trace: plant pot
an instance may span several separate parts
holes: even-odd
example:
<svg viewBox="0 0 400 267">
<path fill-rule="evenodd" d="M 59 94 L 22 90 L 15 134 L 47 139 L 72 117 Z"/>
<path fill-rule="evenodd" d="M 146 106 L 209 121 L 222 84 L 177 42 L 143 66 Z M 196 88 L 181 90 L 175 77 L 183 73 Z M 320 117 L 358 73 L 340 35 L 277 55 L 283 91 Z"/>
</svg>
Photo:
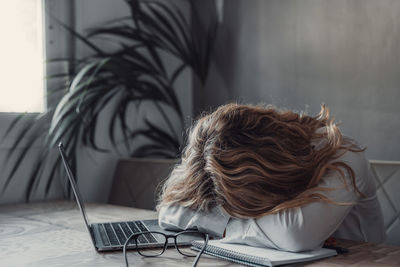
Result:
<svg viewBox="0 0 400 267">
<path fill-rule="evenodd" d="M 161 188 L 161 182 L 167 178 L 178 160 L 174 159 L 157 159 L 135 158 L 125 158 L 118 161 L 114 174 L 113 183 L 108 203 L 113 204 L 145 209 L 150 209 L 154 210 L 156 205 L 159 191 Z"/>
</svg>

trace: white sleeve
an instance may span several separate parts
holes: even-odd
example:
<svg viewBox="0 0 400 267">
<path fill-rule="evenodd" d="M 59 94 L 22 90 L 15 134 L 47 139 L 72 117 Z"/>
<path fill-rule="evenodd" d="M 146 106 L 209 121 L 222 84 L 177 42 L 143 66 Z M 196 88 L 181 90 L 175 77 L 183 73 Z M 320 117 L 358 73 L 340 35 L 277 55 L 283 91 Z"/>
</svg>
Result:
<svg viewBox="0 0 400 267">
<path fill-rule="evenodd" d="M 314 249 L 323 245 L 323 242 L 335 232 L 354 205 L 342 206 L 321 202 L 314 202 L 301 207 L 288 209 L 275 214 L 269 215 L 256 219 L 231 219 L 227 225 L 225 242 L 239 243 L 243 243 L 254 246 L 268 247 L 295 252 Z M 335 188 L 336 190 L 322 193 L 330 199 L 339 202 L 357 202 L 358 196 L 352 189 L 351 183 L 347 191 L 342 181 L 336 172 L 332 172 L 323 178 L 318 186 L 329 188 Z M 353 159 L 354 155 L 350 155 L 350 162 L 346 163 L 353 165 Z M 350 151 L 345 154 L 355 154 Z M 344 160 L 349 159 L 347 155 Z M 357 162 L 360 160 L 355 158 Z"/>
<path fill-rule="evenodd" d="M 296 252 L 313 249 L 322 246 L 323 242 L 334 233 L 349 212 L 352 206 L 342 206 L 321 202 L 315 202 L 299 208 L 287 209 L 276 214 L 265 216 L 261 218 L 244 220 L 240 219 L 231 220 L 227 225 L 225 242 L 243 243 L 255 246 L 265 246 L 283 250 Z M 335 199 L 339 201 L 354 201 L 353 193 L 341 190 L 348 193 L 343 194 L 343 198 Z"/>
<path fill-rule="evenodd" d="M 159 211 L 159 216 L 158 218 L 160 227 L 164 229 L 177 231 L 181 230 L 194 229 L 211 234 L 211 235 L 221 237 L 223 234 L 230 218 L 231 217 L 218 207 L 212 209 L 206 213 L 179 206 L 162 206 Z"/>
</svg>

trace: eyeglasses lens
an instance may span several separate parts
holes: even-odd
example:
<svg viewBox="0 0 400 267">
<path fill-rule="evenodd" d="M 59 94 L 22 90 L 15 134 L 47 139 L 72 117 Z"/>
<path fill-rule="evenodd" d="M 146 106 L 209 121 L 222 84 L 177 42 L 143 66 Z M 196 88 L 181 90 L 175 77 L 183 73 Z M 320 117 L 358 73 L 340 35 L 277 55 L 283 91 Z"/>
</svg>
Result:
<svg viewBox="0 0 400 267">
<path fill-rule="evenodd" d="M 164 235 L 163 234 L 153 233 L 144 233 L 146 234 L 142 234 L 138 235 L 137 239 L 137 245 L 140 245 L 141 243 L 152 244 L 151 248 L 147 248 L 138 246 L 137 250 L 140 255 L 150 257 L 158 256 L 162 254 L 164 250 L 164 246 L 166 239 Z M 154 243 L 160 243 L 160 246 L 154 246 Z"/>
<path fill-rule="evenodd" d="M 176 239 L 177 244 L 178 244 L 177 248 L 181 254 L 182 254 L 189 257 L 193 257 L 197 256 L 197 251 L 191 249 L 191 243 L 193 240 L 204 241 L 206 236 L 202 233 L 196 232 L 189 232 L 187 233 L 182 233 L 177 236 Z M 180 244 L 185 244 L 183 245 L 178 245 Z"/>
</svg>

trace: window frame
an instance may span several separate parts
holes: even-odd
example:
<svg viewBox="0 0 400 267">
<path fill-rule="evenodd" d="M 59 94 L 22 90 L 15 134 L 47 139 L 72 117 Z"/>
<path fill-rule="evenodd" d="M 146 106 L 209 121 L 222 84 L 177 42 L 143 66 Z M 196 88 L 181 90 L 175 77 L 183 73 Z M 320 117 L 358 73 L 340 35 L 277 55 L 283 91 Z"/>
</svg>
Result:
<svg viewBox="0 0 400 267">
<path fill-rule="evenodd" d="M 61 81 L 60 79 L 46 79 L 46 77 L 69 70 L 69 65 L 68 61 L 52 63 L 46 62 L 50 59 L 61 58 L 73 58 L 75 54 L 75 42 L 69 33 L 57 22 L 55 17 L 70 27 L 74 28 L 75 20 L 74 14 L 75 6 L 75 0 L 71 0 L 67 1 L 63 0 L 42 0 L 43 20 L 44 54 L 45 62 L 43 66 L 46 81 L 44 82 L 45 100 L 45 105 L 44 110 L 55 106 L 61 98 L 61 95 L 49 94 L 50 90 L 56 86 L 60 86 L 65 80 Z M 0 112 L 0 135 L 1 139 L 0 146 L 0 150 L 7 150 L 11 148 L 11 144 L 18 134 L 18 126 L 4 139 L 4 135 L 10 124 L 19 116 L 25 112 Z M 27 112 L 26 115 L 26 119 L 31 118 L 41 113 L 37 112 Z"/>
</svg>

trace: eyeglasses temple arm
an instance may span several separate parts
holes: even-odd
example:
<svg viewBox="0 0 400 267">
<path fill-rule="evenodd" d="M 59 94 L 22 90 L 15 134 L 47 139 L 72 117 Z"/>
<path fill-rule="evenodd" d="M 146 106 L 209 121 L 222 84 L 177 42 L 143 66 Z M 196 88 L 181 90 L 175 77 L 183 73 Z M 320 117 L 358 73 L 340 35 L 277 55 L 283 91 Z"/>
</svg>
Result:
<svg viewBox="0 0 400 267">
<path fill-rule="evenodd" d="M 125 261 L 125 266 L 128 267 L 129 267 L 129 265 L 127 257 L 127 253 L 126 252 L 128 244 L 133 238 L 133 237 L 138 235 L 138 233 L 134 233 L 130 235 L 125 242 L 123 246 L 123 254 Z"/>
<path fill-rule="evenodd" d="M 199 260 L 201 256 L 205 250 L 207 246 L 209 238 L 209 235 L 207 234 L 205 234 L 206 236 L 204 244 L 202 248 L 197 255 L 192 265 L 192 267 L 196 267 Z"/>
</svg>

